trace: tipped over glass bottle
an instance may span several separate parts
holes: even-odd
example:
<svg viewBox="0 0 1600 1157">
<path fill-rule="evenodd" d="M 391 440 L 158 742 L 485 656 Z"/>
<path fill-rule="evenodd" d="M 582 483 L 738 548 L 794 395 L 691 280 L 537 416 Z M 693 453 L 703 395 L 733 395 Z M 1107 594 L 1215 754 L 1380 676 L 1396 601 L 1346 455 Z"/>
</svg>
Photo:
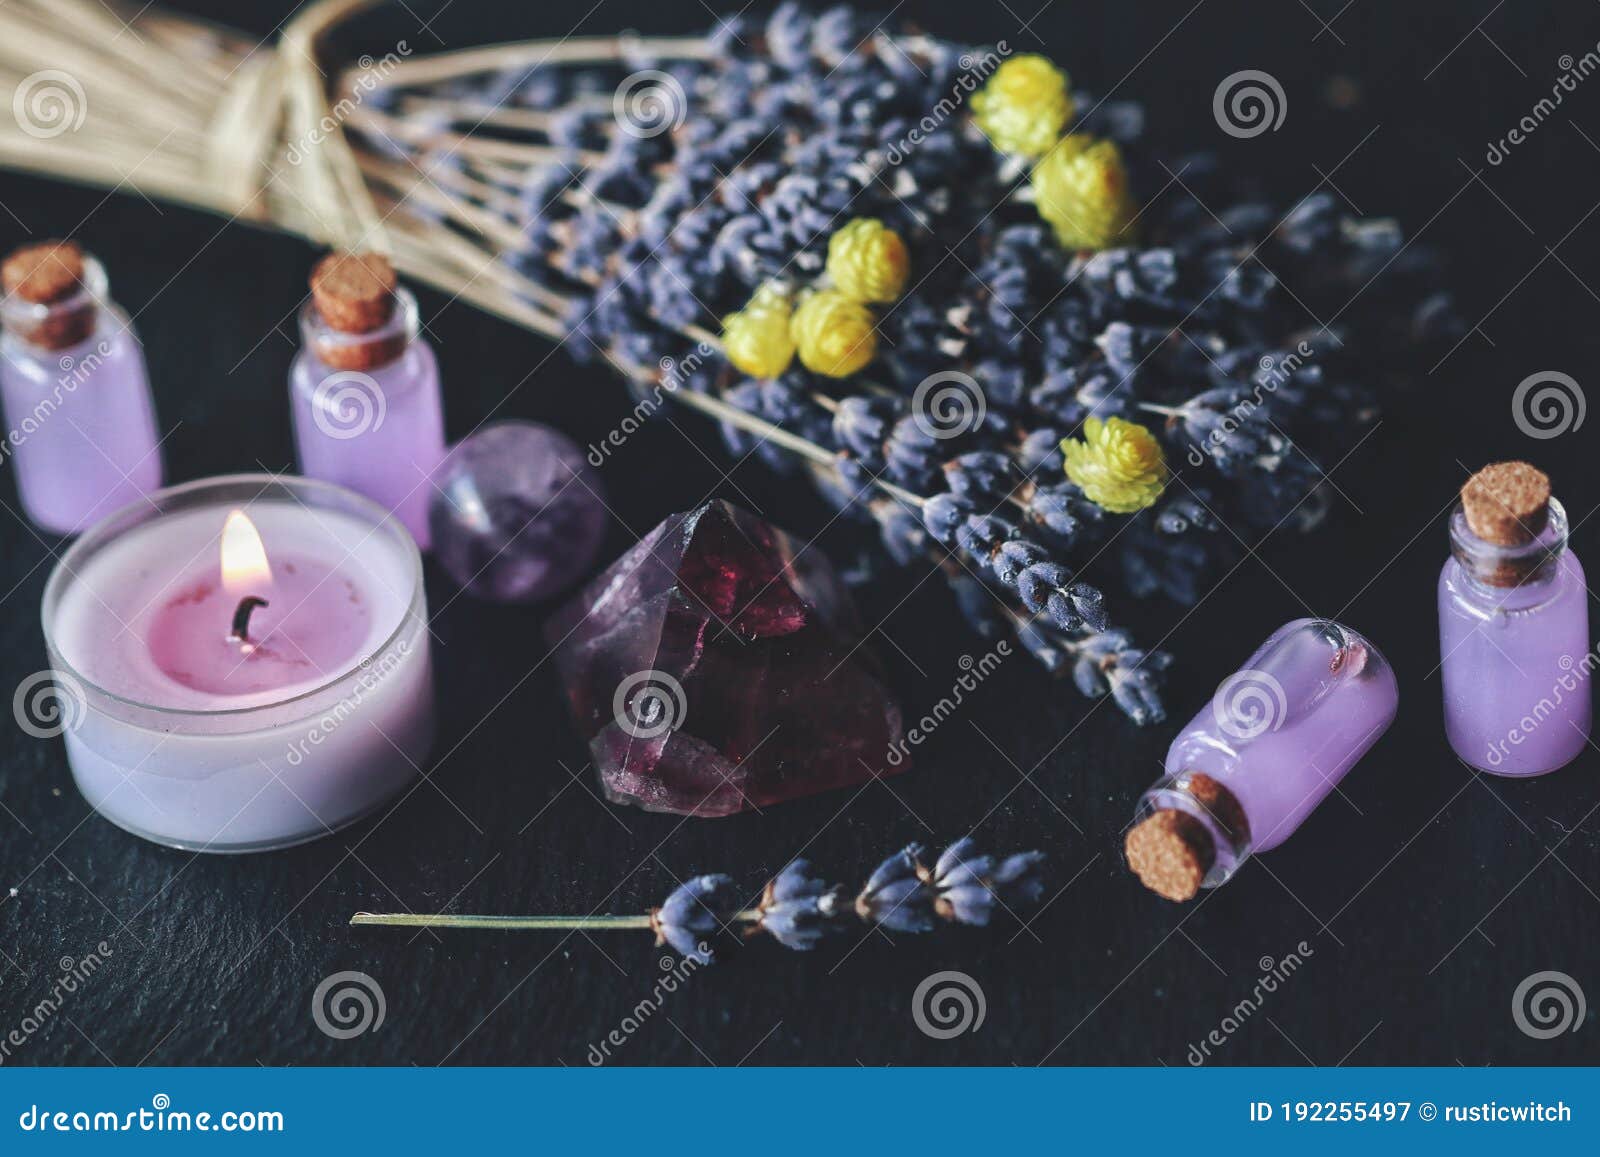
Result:
<svg viewBox="0 0 1600 1157">
<path fill-rule="evenodd" d="M 1551 492 L 1548 476 L 1524 462 L 1492 464 L 1469 478 L 1450 520 L 1451 555 L 1441 571 L 1438 588 L 1442 679 L 1446 729 L 1453 750 L 1468 766 L 1502 776 L 1535 776 L 1561 768 L 1585 749 L 1592 725 L 1592 696 L 1589 680 L 1596 663 L 1589 634 L 1587 592 L 1582 566 L 1567 547 L 1568 517 Z"/>
<path fill-rule="evenodd" d="M 292 416 L 301 473 L 351 488 L 389 508 L 425 551 L 430 545 L 428 514 L 432 475 L 446 454 L 438 364 L 430 344 L 421 337 L 417 300 L 399 285 L 390 261 L 372 253 L 340 253 L 326 256 L 311 273 L 311 298 L 300 314 L 303 347 L 291 367 Z"/>
<path fill-rule="evenodd" d="M 0 268 L 5 297 L 0 302 L 0 389 L 9 429 L 5 442 L 14 462 L 21 506 L 34 523 L 57 534 L 73 534 L 162 486 L 162 468 L 154 408 L 142 349 L 126 314 L 108 298 L 105 269 L 74 242 L 47 241 L 13 251 Z"/>
<path fill-rule="evenodd" d="M 1380 652 L 1360 634 L 1335 622 L 1305 618 L 1283 625 L 1228 679 L 1174 741 L 1165 760 L 1165 775 L 1144 794 L 1124 845 L 1129 866 L 1152 891 L 1181 902 L 1228 880 L 1250 854 L 1275 848 L 1290 836 L 1387 729 L 1398 711 L 1398 690 L 1394 673 Z"/>
</svg>

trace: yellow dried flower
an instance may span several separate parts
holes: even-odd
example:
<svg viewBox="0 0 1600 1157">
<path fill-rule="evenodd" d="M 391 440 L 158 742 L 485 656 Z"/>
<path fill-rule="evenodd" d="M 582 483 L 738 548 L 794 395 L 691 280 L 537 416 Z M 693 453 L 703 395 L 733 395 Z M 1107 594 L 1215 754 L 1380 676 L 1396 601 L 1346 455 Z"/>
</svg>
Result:
<svg viewBox="0 0 1600 1157">
<path fill-rule="evenodd" d="M 1067 477 L 1093 502 L 1112 513 L 1129 514 L 1150 506 L 1159 498 L 1170 475 L 1160 443 L 1145 426 L 1115 416 L 1105 421 L 1090 416 L 1084 423 L 1082 440 L 1068 438 L 1061 443 Z"/>
<path fill-rule="evenodd" d="M 1116 244 L 1128 230 L 1135 213 L 1124 162 L 1115 143 L 1076 133 L 1064 137 L 1036 163 L 1030 180 L 1039 214 L 1051 224 L 1061 245 L 1071 249 L 1103 249 Z"/>
<path fill-rule="evenodd" d="M 828 289 L 816 292 L 805 298 L 794 311 L 789 331 L 801 361 L 809 370 L 829 377 L 844 378 L 864 368 L 875 356 L 877 341 L 874 316 L 866 306 L 837 290 Z"/>
<path fill-rule="evenodd" d="M 909 254 L 903 241 L 897 233 L 884 227 L 881 221 L 871 218 L 855 218 L 834 233 L 829 241 L 826 271 L 836 288 L 850 298 L 863 302 L 891 303 L 899 298 L 909 276 Z"/>
<path fill-rule="evenodd" d="M 787 296 L 769 286 L 762 286 L 743 310 L 727 315 L 723 320 L 723 346 L 728 361 L 742 372 L 757 378 L 769 379 L 778 377 L 787 370 L 795 354 L 795 345 L 790 333 L 792 306 Z"/>
<path fill-rule="evenodd" d="M 1068 89 L 1068 77 L 1046 57 L 1034 53 L 1012 57 L 1004 62 L 972 100 L 975 122 L 999 151 L 1035 158 L 1045 152 L 1056 142 L 1074 111 L 1074 103 Z"/>
</svg>

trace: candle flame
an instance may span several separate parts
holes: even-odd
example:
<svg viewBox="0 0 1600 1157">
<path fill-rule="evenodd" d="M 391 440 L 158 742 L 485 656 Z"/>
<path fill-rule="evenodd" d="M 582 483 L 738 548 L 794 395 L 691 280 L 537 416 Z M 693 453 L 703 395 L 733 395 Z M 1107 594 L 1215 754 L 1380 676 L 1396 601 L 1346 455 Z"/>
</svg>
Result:
<svg viewBox="0 0 1600 1157">
<path fill-rule="evenodd" d="M 230 594 L 241 595 L 256 591 L 272 581 L 272 574 L 263 543 L 254 525 L 242 510 L 235 509 L 227 516 L 221 536 L 221 572 L 224 589 Z"/>
</svg>

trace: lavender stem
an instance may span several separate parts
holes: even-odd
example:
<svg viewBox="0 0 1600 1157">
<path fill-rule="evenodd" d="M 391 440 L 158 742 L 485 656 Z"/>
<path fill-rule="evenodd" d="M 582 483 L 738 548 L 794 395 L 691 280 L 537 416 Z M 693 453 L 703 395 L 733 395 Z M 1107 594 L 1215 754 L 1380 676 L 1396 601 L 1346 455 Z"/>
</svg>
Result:
<svg viewBox="0 0 1600 1157">
<path fill-rule="evenodd" d="M 471 914 L 374 913 L 361 911 L 351 917 L 350 926 L 376 926 L 503 930 L 640 930 L 652 928 L 649 914 L 631 915 L 565 916 L 506 916 Z M 754 923 L 762 917 L 757 909 L 747 909 L 734 914 L 733 921 Z"/>
</svg>

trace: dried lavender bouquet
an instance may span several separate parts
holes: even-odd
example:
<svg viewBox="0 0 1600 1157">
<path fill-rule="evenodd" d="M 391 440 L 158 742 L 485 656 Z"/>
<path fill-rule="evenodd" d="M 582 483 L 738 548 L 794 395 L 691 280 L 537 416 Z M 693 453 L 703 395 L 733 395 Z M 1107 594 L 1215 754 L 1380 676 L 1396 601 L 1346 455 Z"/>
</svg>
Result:
<svg viewBox="0 0 1600 1157">
<path fill-rule="evenodd" d="M 243 202 L 261 217 L 342 244 L 386 248 L 404 269 L 616 366 L 636 388 L 635 420 L 670 402 L 716 417 L 731 451 L 809 478 L 850 517 L 877 524 L 886 568 L 936 561 L 968 619 L 987 636 L 1011 633 L 1044 664 L 1143 723 L 1162 718 L 1159 680 L 1170 659 L 1111 625 L 1101 587 L 1192 602 L 1230 560 L 1282 524 L 1314 525 L 1325 505 L 1318 462 L 1343 456 L 1375 413 L 1378 369 L 1401 372 L 1454 324 L 1429 251 L 1405 243 L 1393 222 L 1351 219 L 1326 192 L 1277 206 L 1205 155 L 1161 159 L 1142 149 L 1142 108 L 1075 90 L 1057 64 L 1035 55 L 955 45 L 839 7 L 815 17 L 787 4 L 762 23 L 730 18 L 704 39 L 536 42 L 405 59 L 363 60 L 329 97 L 287 50 L 277 80 L 292 116 L 262 147 L 293 162 Z M 285 32 L 298 56 L 317 60 L 327 30 L 364 2 L 324 0 Z M 160 19 L 164 42 L 189 55 L 198 47 Z M 241 49 L 215 33 L 207 50 L 224 64 Z M 222 200 L 214 186 L 186 198 Z"/>
</svg>

